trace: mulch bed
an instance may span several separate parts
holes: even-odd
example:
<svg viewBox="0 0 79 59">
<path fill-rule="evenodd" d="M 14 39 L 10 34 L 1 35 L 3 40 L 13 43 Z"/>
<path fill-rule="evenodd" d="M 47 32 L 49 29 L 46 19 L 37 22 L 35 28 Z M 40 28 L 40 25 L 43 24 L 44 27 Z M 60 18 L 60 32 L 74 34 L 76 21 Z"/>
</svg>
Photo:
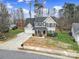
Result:
<svg viewBox="0 0 79 59">
<path fill-rule="evenodd" d="M 48 41 L 49 38 L 42 38 L 36 37 L 32 37 L 27 40 L 27 41 L 23 43 L 25 47 L 26 46 L 31 46 L 44 48 L 56 49 L 58 48 L 54 45 L 49 45 L 47 41 Z"/>
</svg>

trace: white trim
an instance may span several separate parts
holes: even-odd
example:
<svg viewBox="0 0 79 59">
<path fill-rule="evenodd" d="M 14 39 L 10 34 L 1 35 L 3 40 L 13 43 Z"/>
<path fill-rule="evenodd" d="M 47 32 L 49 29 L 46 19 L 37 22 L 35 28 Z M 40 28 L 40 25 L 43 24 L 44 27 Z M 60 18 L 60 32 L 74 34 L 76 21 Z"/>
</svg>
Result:
<svg viewBox="0 0 79 59">
<path fill-rule="evenodd" d="M 46 23 L 57 23 L 54 21 L 55 20 L 50 17 L 48 17 L 43 21 Z"/>
</svg>

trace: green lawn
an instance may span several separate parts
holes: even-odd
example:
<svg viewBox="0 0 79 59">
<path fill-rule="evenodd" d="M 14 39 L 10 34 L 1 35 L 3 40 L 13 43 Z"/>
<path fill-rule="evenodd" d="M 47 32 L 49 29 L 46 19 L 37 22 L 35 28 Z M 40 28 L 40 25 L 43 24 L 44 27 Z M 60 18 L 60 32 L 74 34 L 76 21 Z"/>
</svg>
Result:
<svg viewBox="0 0 79 59">
<path fill-rule="evenodd" d="M 57 32 L 58 34 L 56 38 L 58 40 L 69 44 L 73 44 L 77 42 L 74 42 L 74 38 L 67 33 L 68 32 L 63 31 L 61 34 L 61 32 Z"/>
<path fill-rule="evenodd" d="M 7 33 L 4 35 L 8 38 L 13 38 L 14 37 L 19 33 L 23 32 L 23 30 L 19 29 L 15 29 L 17 30 L 11 30 Z"/>
<path fill-rule="evenodd" d="M 62 33 L 58 31 L 57 33 L 59 34 L 54 38 L 58 41 L 59 41 L 72 45 L 68 48 L 70 49 L 77 50 L 75 51 L 79 52 L 79 47 L 76 42 L 75 42 L 73 37 L 69 35 L 66 31 L 63 31 Z"/>
</svg>

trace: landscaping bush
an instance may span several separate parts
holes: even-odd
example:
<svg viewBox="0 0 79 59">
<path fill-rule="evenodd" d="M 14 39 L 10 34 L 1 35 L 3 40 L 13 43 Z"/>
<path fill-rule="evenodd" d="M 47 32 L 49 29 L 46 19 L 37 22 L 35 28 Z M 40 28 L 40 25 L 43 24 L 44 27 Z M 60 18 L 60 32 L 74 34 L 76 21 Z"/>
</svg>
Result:
<svg viewBox="0 0 79 59">
<path fill-rule="evenodd" d="M 55 31 L 52 35 L 52 37 L 56 37 L 57 35 L 57 33 Z"/>
<path fill-rule="evenodd" d="M 6 28 L 2 28 L 0 31 L 0 32 L 5 33 L 9 32 L 9 28 L 7 26 Z"/>
<path fill-rule="evenodd" d="M 6 39 L 5 35 L 0 34 L 0 40 L 6 40 L 7 38 Z"/>
<path fill-rule="evenodd" d="M 51 36 L 51 33 L 49 32 L 48 31 L 47 36 Z"/>
<path fill-rule="evenodd" d="M 57 33 L 55 32 L 48 32 L 47 36 L 54 37 L 58 36 L 57 35 Z"/>
<path fill-rule="evenodd" d="M 9 32 L 9 28 L 8 28 L 4 30 L 4 34 L 5 33 Z"/>
<path fill-rule="evenodd" d="M 69 32 L 69 35 L 72 36 L 72 32 Z"/>
<path fill-rule="evenodd" d="M 11 29 L 14 30 L 18 29 L 17 28 L 17 26 L 15 26 Z"/>
</svg>

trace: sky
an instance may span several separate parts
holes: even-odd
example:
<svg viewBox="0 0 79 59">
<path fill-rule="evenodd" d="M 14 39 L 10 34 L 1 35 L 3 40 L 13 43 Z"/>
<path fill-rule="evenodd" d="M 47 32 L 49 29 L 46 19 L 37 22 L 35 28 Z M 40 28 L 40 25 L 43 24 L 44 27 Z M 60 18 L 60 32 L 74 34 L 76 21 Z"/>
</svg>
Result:
<svg viewBox="0 0 79 59">
<path fill-rule="evenodd" d="M 29 16 L 29 9 L 28 2 L 31 1 L 32 1 L 32 16 L 34 16 L 34 1 L 32 0 L 0 0 L 0 2 L 4 3 L 7 7 L 7 8 L 12 9 L 23 8 L 25 15 L 27 15 L 28 18 Z M 45 3 L 45 8 L 46 6 L 45 11 L 47 9 L 56 8 L 57 10 L 61 9 L 65 2 L 74 3 L 77 5 L 79 5 L 79 0 L 46 0 Z M 38 0 L 41 2 L 43 0 Z"/>
</svg>

